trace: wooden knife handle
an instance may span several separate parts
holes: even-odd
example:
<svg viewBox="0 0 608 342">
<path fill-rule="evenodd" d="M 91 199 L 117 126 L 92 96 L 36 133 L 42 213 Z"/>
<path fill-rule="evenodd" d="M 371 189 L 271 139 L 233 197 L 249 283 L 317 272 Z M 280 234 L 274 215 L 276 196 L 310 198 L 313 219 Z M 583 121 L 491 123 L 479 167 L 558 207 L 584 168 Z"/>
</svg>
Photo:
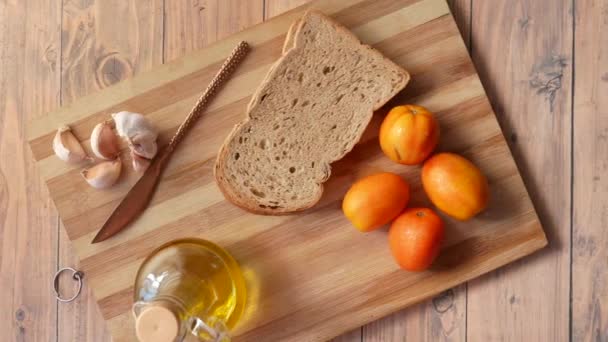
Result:
<svg viewBox="0 0 608 342">
<path fill-rule="evenodd" d="M 246 42 L 241 41 L 230 54 L 223 64 L 220 69 L 199 99 L 184 121 L 180 126 L 167 147 L 169 153 L 171 153 L 183 138 L 192 125 L 200 116 L 209 102 L 217 92 L 220 87 L 224 84 L 240 62 L 245 56 L 249 50 L 249 46 Z"/>
</svg>

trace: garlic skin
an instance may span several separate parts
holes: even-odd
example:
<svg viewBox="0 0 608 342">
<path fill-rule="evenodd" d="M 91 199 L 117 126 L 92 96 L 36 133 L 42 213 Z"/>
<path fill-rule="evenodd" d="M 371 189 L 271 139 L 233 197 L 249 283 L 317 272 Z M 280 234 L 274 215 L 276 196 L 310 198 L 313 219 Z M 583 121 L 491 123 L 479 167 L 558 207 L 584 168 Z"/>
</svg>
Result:
<svg viewBox="0 0 608 342">
<path fill-rule="evenodd" d="M 66 162 L 74 164 L 84 161 L 91 161 L 91 159 L 84 150 L 80 143 L 73 134 L 69 126 L 63 126 L 58 129 L 53 141 L 53 149 L 58 158 Z"/>
<path fill-rule="evenodd" d="M 112 128 L 112 121 L 106 121 L 96 125 L 91 133 L 90 142 L 91 148 L 95 156 L 101 159 L 110 160 L 114 159 L 119 155 L 120 150 L 117 137 Z"/>
<path fill-rule="evenodd" d="M 152 159 L 156 154 L 158 149 L 156 141 L 158 134 L 154 127 L 142 114 L 123 111 L 118 113 L 112 114 L 115 124 L 116 130 L 119 136 L 126 140 L 131 150 L 139 156 L 148 159 Z"/>
<path fill-rule="evenodd" d="M 152 137 L 151 135 L 147 134 L 143 134 L 141 135 L 137 135 L 132 138 L 129 146 L 135 154 L 141 157 L 148 159 L 152 159 L 157 154 L 158 149 L 156 141 L 156 137 Z"/>
<path fill-rule="evenodd" d="M 132 164 L 134 171 L 139 172 L 143 172 L 150 166 L 151 162 L 151 160 L 140 156 L 133 151 L 132 150 L 130 154 L 132 159 Z"/>
<path fill-rule="evenodd" d="M 122 163 L 119 157 L 114 160 L 110 161 L 105 161 L 91 167 L 82 171 L 81 174 L 87 182 L 91 186 L 98 189 L 102 189 L 107 188 L 115 184 L 119 177 L 121 172 Z"/>
</svg>

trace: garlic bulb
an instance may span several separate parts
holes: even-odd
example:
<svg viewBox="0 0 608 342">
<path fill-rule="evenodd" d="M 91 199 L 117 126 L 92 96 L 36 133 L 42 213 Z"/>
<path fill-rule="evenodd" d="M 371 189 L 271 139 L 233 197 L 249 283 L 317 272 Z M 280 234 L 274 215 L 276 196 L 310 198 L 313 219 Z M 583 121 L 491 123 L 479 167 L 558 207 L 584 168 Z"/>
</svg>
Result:
<svg viewBox="0 0 608 342">
<path fill-rule="evenodd" d="M 77 163 L 86 160 L 91 160 L 79 142 L 73 134 L 68 126 L 63 126 L 58 129 L 53 141 L 53 149 L 56 155 L 62 160 L 69 163 Z"/>
<path fill-rule="evenodd" d="M 131 156 L 133 169 L 137 172 L 143 172 L 148 168 L 151 163 L 151 160 L 140 156 L 133 151 L 132 150 L 130 154 Z"/>
<path fill-rule="evenodd" d="M 98 164 L 82 171 L 81 174 L 90 185 L 95 188 L 100 189 L 106 188 L 111 186 L 115 184 L 118 179 L 120 175 L 121 169 L 121 161 L 119 157 L 114 160 L 110 161 L 105 161 Z"/>
<path fill-rule="evenodd" d="M 112 115 L 114 120 L 117 133 L 124 139 L 126 140 L 131 150 L 138 155 L 147 159 L 151 159 L 157 154 L 157 145 L 156 141 L 158 134 L 153 126 L 143 115 L 130 112 L 123 111 Z"/>
<path fill-rule="evenodd" d="M 117 138 L 113 130 L 111 121 L 105 121 L 105 122 L 97 124 L 94 128 L 91 135 L 90 142 L 93 153 L 99 158 L 109 160 L 116 158 L 120 151 Z"/>
</svg>

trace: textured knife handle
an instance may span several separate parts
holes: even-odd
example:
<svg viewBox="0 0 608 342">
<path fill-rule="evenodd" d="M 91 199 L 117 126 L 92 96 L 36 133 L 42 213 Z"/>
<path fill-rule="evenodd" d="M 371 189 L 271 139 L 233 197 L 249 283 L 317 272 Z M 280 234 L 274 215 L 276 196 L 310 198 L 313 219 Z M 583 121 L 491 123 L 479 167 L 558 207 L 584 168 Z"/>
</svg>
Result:
<svg viewBox="0 0 608 342">
<path fill-rule="evenodd" d="M 213 79 L 188 115 L 184 122 L 179 127 L 168 146 L 168 152 L 172 152 L 174 149 L 181 141 L 194 122 L 199 118 L 209 102 L 217 92 L 220 87 L 224 84 L 235 69 L 245 56 L 249 50 L 247 42 L 241 41 L 225 61 L 218 72 Z"/>
</svg>

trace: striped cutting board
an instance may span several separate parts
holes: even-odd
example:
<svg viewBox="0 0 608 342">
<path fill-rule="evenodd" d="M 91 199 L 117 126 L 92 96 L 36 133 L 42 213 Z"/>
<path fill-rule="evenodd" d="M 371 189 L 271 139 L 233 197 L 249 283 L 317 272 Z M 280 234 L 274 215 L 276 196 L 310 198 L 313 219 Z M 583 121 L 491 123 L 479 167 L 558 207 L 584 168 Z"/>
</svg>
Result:
<svg viewBox="0 0 608 342">
<path fill-rule="evenodd" d="M 96 93 L 30 123 L 28 137 L 36 162 L 58 210 L 115 341 L 133 341 L 134 333 L 131 310 L 134 275 L 146 254 L 165 242 L 182 237 L 199 237 L 212 240 L 227 248 L 242 264 L 248 283 L 250 295 L 245 317 L 234 333 L 240 341 L 295 341 L 324 340 L 391 313 L 535 251 L 548 243 L 498 124 L 445 0 L 324 0 L 304 6 L 249 29 L 171 63 Z M 363 235 L 351 227 L 340 211 L 340 201 L 348 186 L 362 176 L 382 170 L 399 173 L 413 185 L 413 205 L 428 205 L 420 187 L 419 168 L 396 165 L 381 154 L 376 137 L 383 113 L 377 113 L 360 143 L 345 159 L 335 163 L 322 202 L 306 213 L 276 218 L 251 215 L 226 202 L 214 182 L 212 172 L 216 152 L 233 125 L 242 119 L 249 97 L 280 53 L 285 34 L 291 23 L 308 7 L 318 8 L 353 30 L 364 42 L 371 44 L 412 73 L 412 82 L 391 103 L 418 103 L 437 113 L 443 131 L 439 150 L 460 152 L 480 166 L 490 180 L 492 192 L 490 208 L 480 216 L 464 224 L 447 218 L 447 241 L 433 270 L 416 274 L 398 270 L 388 251 L 386 229 Z M 94 125 L 108 118 L 111 112 L 126 110 L 144 113 L 161 131 L 161 140 L 166 143 L 232 48 L 241 40 L 247 40 L 254 49 L 175 154 L 148 209 L 140 219 L 127 230 L 102 244 L 89 244 L 98 229 L 138 177 L 127 167 L 118 185 L 107 191 L 92 190 L 79 176 L 80 168 L 64 164 L 53 155 L 51 144 L 56 127 L 69 123 L 85 146 Z"/>
</svg>

